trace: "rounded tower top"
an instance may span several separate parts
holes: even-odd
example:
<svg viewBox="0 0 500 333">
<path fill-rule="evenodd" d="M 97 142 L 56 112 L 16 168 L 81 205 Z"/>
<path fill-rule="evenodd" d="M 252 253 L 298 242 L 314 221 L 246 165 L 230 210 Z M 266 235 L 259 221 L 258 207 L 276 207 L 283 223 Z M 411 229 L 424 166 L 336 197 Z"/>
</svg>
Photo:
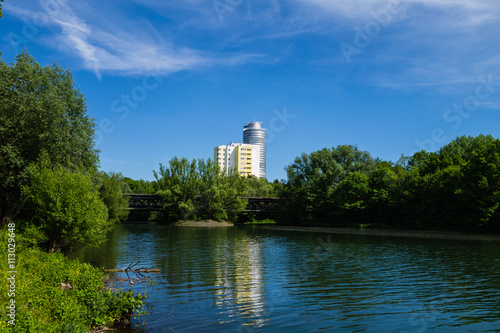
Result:
<svg viewBox="0 0 500 333">
<path fill-rule="evenodd" d="M 248 122 L 246 126 L 245 124 L 244 127 L 245 129 L 249 128 L 254 129 L 262 129 L 262 122 L 255 121 L 253 122 Z"/>
</svg>

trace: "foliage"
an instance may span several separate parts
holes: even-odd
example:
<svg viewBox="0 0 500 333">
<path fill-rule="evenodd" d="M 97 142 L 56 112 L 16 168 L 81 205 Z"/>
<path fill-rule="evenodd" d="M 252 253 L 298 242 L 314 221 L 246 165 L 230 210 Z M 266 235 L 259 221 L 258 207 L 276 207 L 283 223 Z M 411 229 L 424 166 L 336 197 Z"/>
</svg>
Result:
<svg viewBox="0 0 500 333">
<path fill-rule="evenodd" d="M 281 196 L 286 199 L 286 206 L 281 221 L 287 223 L 344 225 L 375 224 L 396 227 L 474 231 L 500 231 L 500 141 L 490 136 L 481 135 L 477 137 L 461 136 L 436 152 L 420 151 L 409 157 L 402 156 L 397 164 L 370 158 L 368 153 L 359 151 L 353 146 L 340 146 L 336 149 L 325 149 L 298 157 L 295 162 L 287 167 L 288 180 Z"/>
<path fill-rule="evenodd" d="M 244 223 L 245 224 L 276 224 L 277 222 L 275 220 L 271 219 L 266 219 L 258 220 L 253 218 L 252 220 Z"/>
<path fill-rule="evenodd" d="M 23 186 L 23 195 L 27 200 L 30 208 L 32 208 L 31 221 L 47 238 L 50 242 L 49 247 L 51 251 L 59 249 L 67 252 L 88 246 L 96 246 L 103 242 L 112 225 L 108 220 L 107 209 L 101 200 L 99 194 L 90 177 L 85 174 L 71 171 L 58 166 L 52 168 L 45 159 L 44 162 L 33 166 L 29 186 Z"/>
<path fill-rule="evenodd" d="M 122 179 L 125 181 L 123 182 L 127 183 L 130 189 L 130 193 L 154 194 L 157 191 L 156 186 L 156 182 L 147 181 L 142 179 L 138 180 L 134 180 L 130 178 L 126 177 Z"/>
<path fill-rule="evenodd" d="M 18 333 L 31 332 L 69 332 L 74 333 L 87 332 L 103 325 L 109 326 L 124 319 L 130 319 L 131 311 L 140 311 L 144 305 L 145 294 L 134 295 L 132 291 L 103 291 L 103 275 L 102 271 L 87 264 L 68 259 L 60 253 L 47 253 L 35 248 L 26 248 L 27 235 L 16 235 L 16 290 L 15 294 L 16 308 L 16 325 L 12 330 L 7 327 L 5 316 L 0 316 L 0 332 L 14 332 Z M 7 258 L 7 248 L 5 231 L 0 231 L 0 256 Z M 0 265 L 0 278 L 5 282 L 8 274 L 7 260 L 1 260 Z M 8 296 L 8 284 L 3 282 L 0 286 L 0 295 Z M 0 301 L 0 306 L 5 309 L 10 298 L 2 297 Z M 62 283 L 70 286 L 68 290 L 63 290 Z"/>
<path fill-rule="evenodd" d="M 160 170 L 154 173 L 159 190 L 157 193 L 164 198 L 165 217 L 166 221 L 175 221 L 181 219 L 197 219 L 206 218 L 220 221 L 224 220 L 235 221 L 239 212 L 244 210 L 247 203 L 245 199 L 240 198 L 247 194 L 247 186 L 244 179 L 235 173 L 225 176 L 218 165 L 211 160 L 192 160 L 191 162 L 184 158 L 180 159 L 175 157 L 169 161 L 169 167 L 160 164 Z"/>
<path fill-rule="evenodd" d="M 1 3 L 2 2 L 5 0 L 0 0 L 0 13 L 0 17 L 2 17 L 2 13 L 1 8 L 2 4 Z"/>
<path fill-rule="evenodd" d="M 265 179 L 266 178 L 261 177 L 261 178 L 253 176 L 251 176 L 245 179 L 245 180 L 248 186 L 248 196 L 251 197 L 270 197 L 274 190 L 274 186 Z"/>
<path fill-rule="evenodd" d="M 189 162 L 186 158 L 179 159 L 175 157 L 169 161 L 169 168 L 160 163 L 160 171 L 153 171 L 159 188 L 158 194 L 162 196 L 164 200 L 164 207 L 166 210 L 166 219 L 170 221 L 181 219 L 194 218 L 196 213 L 195 198 L 198 193 L 199 179 L 199 174 L 197 173 L 196 160 Z"/>
<path fill-rule="evenodd" d="M 130 193 L 129 185 L 125 182 L 121 174 L 113 172 L 106 173 L 100 171 L 99 175 L 102 183 L 99 190 L 100 195 L 108 210 L 108 219 L 111 224 L 114 224 L 126 219 L 129 213 L 128 208 L 128 198 L 123 194 Z"/>
<path fill-rule="evenodd" d="M 308 154 L 303 154 L 295 159 L 294 163 L 286 167 L 288 182 L 280 196 L 285 200 L 286 206 L 284 218 L 288 220 L 294 220 L 300 224 L 328 223 L 332 220 L 331 203 L 335 187 L 352 173 L 363 174 L 369 173 L 375 167 L 375 161 L 367 151 L 360 151 L 357 147 L 348 145 L 341 145 L 336 148 L 325 149 Z"/>
<path fill-rule="evenodd" d="M 87 109 L 83 95 L 79 90 L 75 89 L 71 72 L 56 65 L 41 67 L 26 51 L 18 55 L 14 64 L 8 65 L 1 59 L 0 64 L 0 208 L 1 224 L 5 224 L 22 209 L 21 188 L 29 181 L 29 166 L 38 160 L 43 152 L 47 153 L 52 164 L 61 166 L 74 170 L 96 170 L 98 159 L 93 140 L 95 125 L 93 121 L 86 113 Z"/>
</svg>

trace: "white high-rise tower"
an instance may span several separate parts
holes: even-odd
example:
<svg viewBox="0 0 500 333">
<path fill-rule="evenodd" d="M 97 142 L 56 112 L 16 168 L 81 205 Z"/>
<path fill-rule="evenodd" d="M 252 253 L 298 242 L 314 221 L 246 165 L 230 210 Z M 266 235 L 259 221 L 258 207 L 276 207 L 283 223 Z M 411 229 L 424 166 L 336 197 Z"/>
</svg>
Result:
<svg viewBox="0 0 500 333">
<path fill-rule="evenodd" d="M 259 150 L 260 160 L 259 165 L 260 173 L 260 177 L 266 177 L 266 130 L 261 126 L 262 122 L 253 121 L 255 122 L 250 122 L 243 127 L 243 144 L 250 144 L 257 145 L 261 148 Z"/>
</svg>

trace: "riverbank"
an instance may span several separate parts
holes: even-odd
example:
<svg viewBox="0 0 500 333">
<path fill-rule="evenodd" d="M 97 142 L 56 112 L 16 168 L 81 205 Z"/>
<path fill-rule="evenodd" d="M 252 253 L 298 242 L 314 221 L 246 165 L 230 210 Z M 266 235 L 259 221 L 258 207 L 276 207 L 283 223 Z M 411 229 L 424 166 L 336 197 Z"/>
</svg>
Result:
<svg viewBox="0 0 500 333">
<path fill-rule="evenodd" d="M 358 235 L 381 236 L 399 237 L 420 238 L 443 239 L 470 240 L 500 241 L 500 234 L 468 234 L 457 232 L 430 231 L 416 230 L 377 229 L 365 229 L 349 228 L 345 227 L 341 228 L 327 227 L 311 227 L 289 226 L 269 226 L 269 228 L 288 231 L 313 232 L 326 233 L 341 234 Z M 267 226 L 263 226 L 264 229 Z"/>
<path fill-rule="evenodd" d="M 37 332 L 41 333 L 58 332 L 84 333 L 103 330 L 123 324 L 129 324 L 131 318 L 144 313 L 146 294 L 127 290 L 106 290 L 103 280 L 105 276 L 102 270 L 91 265 L 69 258 L 58 252 L 48 253 L 37 247 L 34 238 L 22 234 L 0 230 L 0 257 L 7 259 L 0 261 L 0 279 L 10 282 L 0 284 L 0 294 L 5 296 L 0 301 L 0 307 L 9 311 L 7 316 L 0 318 L 0 332 Z M 14 241 L 7 241 L 8 238 Z"/>
<path fill-rule="evenodd" d="M 224 221 L 205 220 L 201 220 L 199 221 L 179 221 L 172 224 L 170 224 L 174 226 L 189 227 L 229 227 L 234 226 L 234 224 Z"/>
</svg>

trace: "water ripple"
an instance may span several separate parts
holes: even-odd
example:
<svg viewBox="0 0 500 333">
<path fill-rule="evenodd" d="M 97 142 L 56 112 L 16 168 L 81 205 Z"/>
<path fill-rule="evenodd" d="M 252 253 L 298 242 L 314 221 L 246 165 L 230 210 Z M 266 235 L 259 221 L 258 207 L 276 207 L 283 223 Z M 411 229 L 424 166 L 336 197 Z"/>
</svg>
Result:
<svg viewBox="0 0 500 333">
<path fill-rule="evenodd" d="M 127 225 L 114 230 L 111 240 L 99 250 L 89 254 L 88 261 L 101 266 L 120 268 L 137 259 L 152 267 L 161 268 L 161 273 L 153 276 L 158 284 L 146 288 L 149 294 L 148 305 L 151 315 L 146 319 L 148 332 L 182 331 L 203 332 L 419 332 L 432 329 L 437 332 L 459 331 L 500 331 L 500 246 L 496 242 L 398 238 L 306 233 L 265 228 L 210 230 L 199 228 L 173 228 L 151 225 Z M 139 292 L 146 286 L 134 286 Z"/>
</svg>

